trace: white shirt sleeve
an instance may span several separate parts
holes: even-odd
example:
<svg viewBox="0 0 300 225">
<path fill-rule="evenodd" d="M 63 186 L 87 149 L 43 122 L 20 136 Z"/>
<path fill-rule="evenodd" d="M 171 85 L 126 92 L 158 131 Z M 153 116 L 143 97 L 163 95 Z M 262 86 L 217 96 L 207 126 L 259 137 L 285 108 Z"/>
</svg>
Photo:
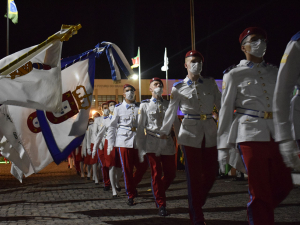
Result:
<svg viewBox="0 0 300 225">
<path fill-rule="evenodd" d="M 228 143 L 228 139 L 231 126 L 233 121 L 233 117 L 235 108 L 235 103 L 237 92 L 237 85 L 235 84 L 231 74 L 230 72 L 226 74 L 225 74 L 223 78 L 223 83 L 222 87 L 223 91 L 221 101 L 221 108 L 219 112 L 219 121 L 217 139 L 217 145 L 218 149 L 222 149 L 233 148 L 235 144 L 232 144 Z"/>
<path fill-rule="evenodd" d="M 180 101 L 179 96 L 179 92 L 178 94 L 177 88 L 173 87 L 171 93 L 171 98 L 168 109 L 167 110 L 164 117 L 163 124 L 160 130 L 160 133 L 163 134 L 168 135 L 170 132 L 174 121 L 177 116 L 177 112 L 179 105 Z"/>
</svg>

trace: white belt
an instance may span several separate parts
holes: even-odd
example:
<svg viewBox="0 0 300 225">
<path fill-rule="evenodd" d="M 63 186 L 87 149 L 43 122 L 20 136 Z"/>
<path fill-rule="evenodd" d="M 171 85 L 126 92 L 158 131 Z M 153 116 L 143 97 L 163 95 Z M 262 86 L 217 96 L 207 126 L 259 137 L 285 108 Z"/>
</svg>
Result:
<svg viewBox="0 0 300 225">
<path fill-rule="evenodd" d="M 121 125 L 119 125 L 119 128 L 131 131 L 136 132 L 136 128 L 134 127 L 127 126 Z"/>
<path fill-rule="evenodd" d="M 152 137 L 160 138 L 160 134 L 149 130 L 146 130 L 147 135 L 154 136 Z M 167 135 L 167 137 L 171 136 L 169 135 L 171 134 Z"/>
<path fill-rule="evenodd" d="M 273 119 L 273 113 L 271 112 L 260 111 L 256 110 L 240 108 L 237 108 L 236 111 L 238 114 L 242 114 L 247 115 L 253 117 L 257 117 L 267 119 Z"/>
<path fill-rule="evenodd" d="M 186 119 L 191 119 L 200 120 L 204 120 L 211 119 L 212 117 L 212 115 L 210 114 L 185 114 L 184 117 Z"/>
</svg>

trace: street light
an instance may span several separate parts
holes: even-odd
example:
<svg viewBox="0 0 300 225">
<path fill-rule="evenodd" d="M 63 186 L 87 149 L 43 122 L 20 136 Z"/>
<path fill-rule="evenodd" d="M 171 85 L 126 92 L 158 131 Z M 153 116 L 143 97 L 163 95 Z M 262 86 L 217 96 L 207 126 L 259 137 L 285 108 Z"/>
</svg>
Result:
<svg viewBox="0 0 300 225">
<path fill-rule="evenodd" d="M 133 74 L 132 77 L 133 80 L 137 80 L 138 79 L 138 75 L 137 74 Z"/>
</svg>

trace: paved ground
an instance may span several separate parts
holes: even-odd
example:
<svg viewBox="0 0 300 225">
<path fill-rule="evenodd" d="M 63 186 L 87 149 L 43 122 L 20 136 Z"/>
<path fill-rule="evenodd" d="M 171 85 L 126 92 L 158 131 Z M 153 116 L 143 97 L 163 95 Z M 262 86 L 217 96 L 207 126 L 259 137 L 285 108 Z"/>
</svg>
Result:
<svg viewBox="0 0 300 225">
<path fill-rule="evenodd" d="M 171 225 L 189 224 L 186 181 L 184 172 L 178 171 L 176 179 L 167 192 L 167 200 L 169 216 L 165 218 L 158 217 L 151 191 L 147 191 L 151 188 L 150 182 L 150 175 L 148 171 L 138 189 L 140 196 L 136 199 L 137 205 L 129 208 L 125 203 L 126 198 L 123 188 L 120 199 L 111 199 L 111 192 L 104 192 L 102 189 L 102 184 L 97 186 L 93 183 L 79 177 L 74 170 L 67 169 L 67 163 L 63 163 L 57 167 L 53 162 L 41 172 L 24 179 L 22 184 L 9 174 L 10 165 L 0 164 L 0 224 L 82 224 L 86 225 L 91 224 L 122 225 L 132 224 L 137 225 Z M 246 204 L 248 200 L 247 188 L 247 182 L 235 182 L 228 179 L 226 180 L 217 180 L 210 194 L 205 207 L 205 216 L 207 220 L 207 225 L 247 225 Z M 276 210 L 276 225 L 285 225 L 300 224 L 300 188 L 296 186 L 289 196 Z"/>
</svg>

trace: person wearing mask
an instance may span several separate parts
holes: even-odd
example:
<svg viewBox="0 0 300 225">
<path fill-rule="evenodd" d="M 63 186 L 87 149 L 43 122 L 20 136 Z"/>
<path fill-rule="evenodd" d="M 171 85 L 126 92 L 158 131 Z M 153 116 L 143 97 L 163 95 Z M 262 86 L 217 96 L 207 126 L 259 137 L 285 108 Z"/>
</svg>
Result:
<svg viewBox="0 0 300 225">
<path fill-rule="evenodd" d="M 266 63 L 263 57 L 265 54 L 267 46 L 267 34 L 263 29 L 256 27 L 249 27 L 240 34 L 239 41 L 241 45 L 241 50 L 246 55 L 246 60 L 241 60 L 239 64 L 226 70 L 223 78 L 221 108 L 219 115 L 218 144 L 220 167 L 223 169 L 229 158 L 229 150 L 233 148 L 237 145 L 248 175 L 249 191 L 250 199 L 247 205 L 248 222 L 252 225 L 274 225 L 274 210 L 278 205 L 289 193 L 293 187 L 290 169 L 286 167 L 281 156 L 278 143 L 274 142 L 275 135 L 272 112 L 273 97 L 278 70 L 275 66 Z M 236 110 L 236 114 L 233 118 L 233 110 Z"/>
<path fill-rule="evenodd" d="M 276 141 L 279 142 L 279 148 L 284 161 L 287 166 L 300 171 L 300 163 L 298 147 L 300 143 L 300 119 L 299 121 L 300 113 L 300 74 L 300 31 L 293 36 L 287 45 L 283 56 L 281 62 L 278 74 L 277 82 L 274 93 L 273 108 L 275 135 Z M 295 96 L 292 98 L 295 85 L 297 89 Z"/>
<path fill-rule="evenodd" d="M 91 141 L 92 133 L 92 129 L 94 121 L 94 119 L 93 118 L 89 118 L 88 125 L 83 142 L 82 143 L 82 155 L 84 158 L 84 163 L 87 167 L 87 180 L 90 180 L 91 176 L 92 164 L 93 166 L 94 162 L 91 157 L 91 152 L 89 153 L 92 144 Z"/>
<path fill-rule="evenodd" d="M 140 106 L 139 113 L 137 136 L 137 145 L 139 152 L 140 160 L 143 161 L 146 154 L 151 169 L 152 185 L 152 190 L 156 205 L 159 209 L 158 215 L 162 216 L 167 216 L 166 205 L 166 197 L 165 192 L 168 188 L 176 176 L 175 153 L 175 149 L 174 142 L 170 134 L 167 139 L 161 139 L 159 133 L 169 102 L 162 98 L 163 88 L 163 83 L 160 78 L 155 77 L 150 80 L 150 85 L 149 89 L 152 94 L 152 98 L 142 101 Z M 176 117 L 175 122 L 179 125 L 179 119 Z M 162 171 L 164 175 L 162 178 Z"/>
<path fill-rule="evenodd" d="M 209 190 L 211 189 L 215 180 L 218 165 L 217 160 L 217 156 L 218 152 L 216 147 L 217 127 L 213 119 L 212 114 L 214 107 L 219 111 L 220 105 L 221 94 L 214 79 L 210 77 L 205 77 L 201 76 L 202 67 L 204 59 L 201 53 L 195 50 L 186 53 L 184 66 L 187 70 L 187 75 L 185 79 L 174 84 L 171 93 L 169 107 L 166 112 L 160 132 L 163 138 L 167 138 L 170 133 L 172 125 L 177 117 L 178 106 L 184 115 L 178 136 L 178 144 L 182 145 L 185 161 L 185 169 L 187 177 L 189 208 L 191 222 L 195 225 L 201 225 L 205 224 L 202 208 L 205 203 Z"/>
<path fill-rule="evenodd" d="M 119 149 L 118 148 L 114 148 L 111 152 L 107 152 L 108 142 L 106 138 L 108 129 L 110 125 L 113 113 L 116 103 L 115 101 L 111 100 L 109 101 L 108 101 L 104 109 L 104 117 L 101 125 L 101 129 L 100 130 L 96 136 L 94 148 L 92 153 L 93 157 L 96 153 L 100 145 L 100 151 L 103 152 L 102 167 L 109 171 L 109 177 L 108 182 L 105 181 L 105 185 L 106 185 L 109 181 L 112 188 L 113 198 L 114 198 L 118 197 L 117 192 L 121 192 L 121 187 L 119 183 L 120 177 L 121 179 L 122 172 L 119 153 Z M 105 186 L 109 188 L 107 189 L 104 190 L 109 190 L 110 186 Z M 108 106 L 108 111 L 107 109 Z"/>
<path fill-rule="evenodd" d="M 108 144 L 107 151 L 110 152 L 112 151 L 114 147 L 118 147 L 121 160 L 124 178 L 126 193 L 128 197 L 127 205 L 131 206 L 135 205 L 134 198 L 136 197 L 137 193 L 136 187 L 141 180 L 148 167 L 146 160 L 141 163 L 139 161 L 138 150 L 136 146 L 136 134 L 138 118 L 139 103 L 135 102 L 135 88 L 129 84 L 124 84 L 123 91 L 124 101 L 116 106 L 114 110 L 110 125 L 108 129 L 107 136 Z M 135 173 L 133 173 L 134 166 L 136 169 Z"/>
</svg>

